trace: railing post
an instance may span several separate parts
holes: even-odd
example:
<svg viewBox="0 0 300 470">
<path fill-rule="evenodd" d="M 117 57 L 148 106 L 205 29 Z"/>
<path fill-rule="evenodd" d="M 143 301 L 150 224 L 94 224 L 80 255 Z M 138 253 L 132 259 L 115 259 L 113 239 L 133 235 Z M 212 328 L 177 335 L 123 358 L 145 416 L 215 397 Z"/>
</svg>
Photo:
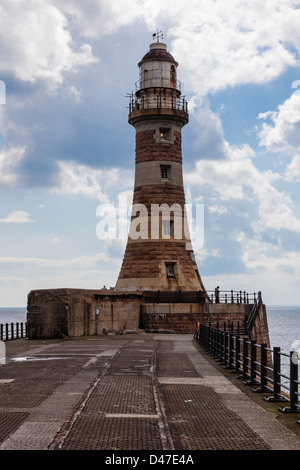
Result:
<svg viewBox="0 0 300 470">
<path fill-rule="evenodd" d="M 218 324 L 217 337 L 217 353 L 216 360 L 219 361 L 220 359 L 221 343 L 221 329 L 220 331 L 219 326 Z"/>
<path fill-rule="evenodd" d="M 261 393 L 265 393 L 268 391 L 267 386 L 267 346 L 265 343 L 261 344 L 261 371 L 260 388 L 254 389 L 252 390 L 255 392 Z"/>
<path fill-rule="evenodd" d="M 247 356 L 248 354 L 248 343 L 246 339 L 244 338 L 243 337 L 243 342 L 242 365 L 242 375 L 238 377 L 241 378 L 247 378 L 248 374 L 247 372 L 248 366 L 247 364 L 248 360 Z"/>
<path fill-rule="evenodd" d="M 293 412 L 298 411 L 298 363 L 293 360 L 293 355 L 294 351 L 291 351 L 290 354 L 290 405 L 291 409 Z"/>
<path fill-rule="evenodd" d="M 218 335 L 218 331 L 215 327 L 214 330 L 214 341 L 213 354 L 214 358 L 217 357 L 217 349 Z"/>
<path fill-rule="evenodd" d="M 234 335 L 232 334 L 230 334 L 229 339 L 229 358 L 228 362 L 229 368 L 233 368 L 233 359 L 234 339 Z"/>
<path fill-rule="evenodd" d="M 209 354 L 211 351 L 211 342 L 212 330 L 210 325 L 208 328 L 208 338 L 207 343 L 208 341 L 207 347 Z"/>
<path fill-rule="evenodd" d="M 245 385 L 253 385 L 257 383 L 256 376 L 256 346 L 255 341 L 251 341 L 250 346 L 251 357 L 250 358 L 250 380 L 246 382 L 245 381 Z"/>
<path fill-rule="evenodd" d="M 221 358 L 221 352 L 222 346 L 221 348 L 222 342 L 222 332 L 219 328 L 218 330 L 218 344 L 217 355 L 217 359 L 216 357 L 217 362 L 220 362 Z"/>
<path fill-rule="evenodd" d="M 283 397 L 281 397 L 281 364 L 280 351 L 280 347 L 273 347 L 273 396 L 267 397 L 264 398 L 264 400 L 272 402 L 285 402 L 288 400 Z"/>
<path fill-rule="evenodd" d="M 274 371 L 273 375 L 274 385 L 273 383 L 274 389 L 274 399 L 278 399 L 281 400 L 280 396 L 281 390 L 281 380 L 280 376 L 281 372 L 281 364 L 280 351 L 280 347 L 274 347 L 273 349 L 273 353 Z"/>
<path fill-rule="evenodd" d="M 9 338 L 9 325 L 7 322 L 5 325 L 6 335 L 5 340 L 7 341 Z"/>
<path fill-rule="evenodd" d="M 291 351 L 290 354 L 290 406 L 288 407 L 281 407 L 280 410 L 284 412 L 295 413 L 300 412 L 300 409 L 298 405 L 298 365 L 297 361 L 294 361 L 293 358 L 294 351 Z"/>
<path fill-rule="evenodd" d="M 223 357 L 223 364 L 226 365 L 227 363 L 227 354 L 228 342 L 228 338 L 229 334 L 226 332 L 224 336 L 224 349 L 223 354 L 224 352 Z"/>
<path fill-rule="evenodd" d="M 206 330 L 206 325 L 202 324 L 201 339 L 202 346 L 205 348 L 205 344 Z"/>
<path fill-rule="evenodd" d="M 240 353 L 240 337 L 238 334 L 235 338 L 235 373 L 239 373 L 240 369 L 239 365 Z"/>
<path fill-rule="evenodd" d="M 206 350 L 208 348 L 209 334 L 209 328 L 206 324 L 205 329 L 205 340 L 204 342 Z"/>
</svg>

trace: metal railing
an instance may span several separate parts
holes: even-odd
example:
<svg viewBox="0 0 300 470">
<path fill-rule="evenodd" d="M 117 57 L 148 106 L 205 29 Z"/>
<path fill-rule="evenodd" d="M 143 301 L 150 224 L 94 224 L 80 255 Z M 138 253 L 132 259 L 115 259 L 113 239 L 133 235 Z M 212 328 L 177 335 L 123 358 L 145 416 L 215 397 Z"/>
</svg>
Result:
<svg viewBox="0 0 300 470">
<path fill-rule="evenodd" d="M 27 338 L 27 324 L 22 322 L 19 322 L 15 323 L 10 323 L 0 324 L 0 339 L 1 341 L 5 341 L 23 338 Z"/>
<path fill-rule="evenodd" d="M 256 293 L 249 293 L 245 291 L 234 291 L 236 290 L 225 291 L 219 290 L 217 293 L 216 290 L 206 290 L 207 293 L 211 302 L 214 303 L 236 303 L 253 304 L 257 302 L 257 300 L 261 294 L 260 292 Z"/>
<path fill-rule="evenodd" d="M 296 413 L 300 412 L 299 393 L 298 364 L 298 353 L 294 351 L 287 353 L 281 352 L 279 347 L 268 348 L 266 344 L 258 344 L 242 335 L 237 328 L 232 327 L 230 331 L 220 328 L 218 324 L 215 328 L 210 324 L 199 323 L 195 332 L 194 337 L 207 353 L 213 357 L 217 362 L 238 375 L 237 377 L 243 379 L 245 385 L 250 385 L 255 386 L 252 391 L 271 395 L 263 398 L 267 401 L 278 402 L 286 402 L 289 406 L 282 406 L 278 409 L 283 412 Z M 282 361 L 283 356 L 289 358 L 289 373 L 283 373 L 281 369 Z"/>
<path fill-rule="evenodd" d="M 187 113 L 188 111 L 188 103 L 184 97 L 179 98 L 175 96 L 165 96 L 160 93 L 156 95 L 151 95 L 148 97 L 143 96 L 139 98 L 137 97 L 130 96 L 129 105 L 129 113 L 138 110 L 155 109 L 168 108 L 183 111 Z"/>
</svg>

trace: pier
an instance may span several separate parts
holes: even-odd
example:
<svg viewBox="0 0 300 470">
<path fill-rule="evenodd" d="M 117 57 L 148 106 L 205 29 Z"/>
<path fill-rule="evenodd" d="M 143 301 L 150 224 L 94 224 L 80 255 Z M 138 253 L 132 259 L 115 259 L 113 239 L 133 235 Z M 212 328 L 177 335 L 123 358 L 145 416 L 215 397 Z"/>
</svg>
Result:
<svg viewBox="0 0 300 470">
<path fill-rule="evenodd" d="M 127 451 L 151 451 L 165 454 L 206 450 L 300 450 L 300 427 L 297 421 L 297 415 L 278 412 L 279 403 L 265 401 L 260 394 L 256 394 L 232 373 L 212 358 L 191 334 L 159 334 L 142 331 L 128 332 L 126 334 L 43 340 L 31 340 L 22 338 L 6 342 L 6 361 L 0 365 L 0 450 L 97 450 L 118 452 Z"/>
</svg>

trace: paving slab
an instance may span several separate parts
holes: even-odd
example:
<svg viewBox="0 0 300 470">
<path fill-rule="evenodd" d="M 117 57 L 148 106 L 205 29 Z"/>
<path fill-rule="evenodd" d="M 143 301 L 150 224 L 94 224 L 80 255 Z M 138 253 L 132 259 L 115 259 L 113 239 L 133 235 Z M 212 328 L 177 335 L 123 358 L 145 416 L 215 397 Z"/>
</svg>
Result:
<svg viewBox="0 0 300 470">
<path fill-rule="evenodd" d="M 193 339 L 192 335 L 138 333 L 55 340 L 14 340 L 6 343 L 7 356 L 6 363 L 0 365 L 0 450 L 98 450 L 121 451 L 161 451 L 234 450 L 300 450 L 300 437 L 296 426 L 288 426 L 278 419 L 278 410 L 253 394 L 235 378 L 212 361 Z"/>
</svg>

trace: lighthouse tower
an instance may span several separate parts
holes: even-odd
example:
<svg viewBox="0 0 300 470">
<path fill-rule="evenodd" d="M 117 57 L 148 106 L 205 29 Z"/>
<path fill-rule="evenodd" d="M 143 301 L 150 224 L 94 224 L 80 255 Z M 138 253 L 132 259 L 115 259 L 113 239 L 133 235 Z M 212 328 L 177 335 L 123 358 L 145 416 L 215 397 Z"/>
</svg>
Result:
<svg viewBox="0 0 300 470">
<path fill-rule="evenodd" d="M 160 34 L 157 33 L 155 41 L 139 63 L 139 76 L 135 93 L 130 96 L 129 115 L 129 122 L 136 130 L 135 178 L 130 230 L 122 265 L 115 289 L 121 291 L 142 291 L 149 290 L 172 291 L 176 290 L 189 291 L 205 290 L 197 268 L 187 223 L 182 166 L 181 131 L 189 119 L 186 100 L 181 93 L 181 85 L 177 78 L 178 63 L 167 50 L 166 44 L 160 41 Z"/>
</svg>

